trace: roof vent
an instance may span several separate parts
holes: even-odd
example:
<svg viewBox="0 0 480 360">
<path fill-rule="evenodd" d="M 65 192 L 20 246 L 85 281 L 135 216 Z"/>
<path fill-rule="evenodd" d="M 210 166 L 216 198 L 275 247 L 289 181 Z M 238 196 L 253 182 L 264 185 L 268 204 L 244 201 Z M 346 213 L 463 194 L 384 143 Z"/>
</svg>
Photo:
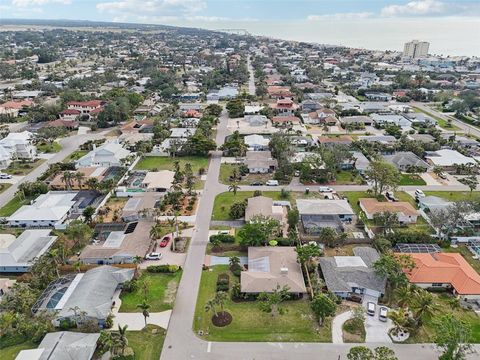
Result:
<svg viewBox="0 0 480 360">
<path fill-rule="evenodd" d="M 287 267 L 284 267 L 280 268 L 280 271 L 282 275 L 287 275 L 288 273 L 288 269 Z"/>
</svg>

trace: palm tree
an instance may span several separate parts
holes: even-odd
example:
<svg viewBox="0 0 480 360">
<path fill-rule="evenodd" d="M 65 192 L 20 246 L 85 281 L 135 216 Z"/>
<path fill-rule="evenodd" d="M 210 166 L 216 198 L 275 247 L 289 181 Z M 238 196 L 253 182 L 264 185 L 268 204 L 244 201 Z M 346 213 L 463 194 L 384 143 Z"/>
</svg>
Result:
<svg viewBox="0 0 480 360">
<path fill-rule="evenodd" d="M 224 291 L 218 291 L 215 296 L 214 300 L 216 303 L 216 304 L 220 306 L 222 314 L 224 311 L 225 303 L 228 298 L 228 293 Z"/>
<path fill-rule="evenodd" d="M 151 227 L 149 235 L 152 240 L 154 240 L 160 238 L 162 230 L 160 226 L 157 225 L 159 224 L 155 224 Z"/>
<path fill-rule="evenodd" d="M 60 276 L 58 266 L 60 265 L 59 256 L 59 250 L 57 249 L 52 249 L 47 252 L 47 257 L 51 259 L 54 263 L 55 265 L 55 269 L 57 277 L 58 279 Z"/>
<path fill-rule="evenodd" d="M 229 192 L 232 191 L 235 197 L 237 193 L 237 192 L 240 188 L 240 186 L 239 186 L 237 181 L 232 182 L 229 186 L 228 189 Z"/>
<path fill-rule="evenodd" d="M 128 346 L 128 340 L 126 336 L 126 332 L 128 327 L 128 325 L 123 326 L 122 328 L 119 323 L 118 328 L 118 340 L 119 346 L 120 346 L 122 351 L 122 355 L 124 355 L 125 348 Z"/>
<path fill-rule="evenodd" d="M 211 299 L 207 301 L 205 305 L 205 311 L 208 312 L 213 312 L 215 317 L 217 317 L 217 313 L 216 308 L 217 304 L 215 300 L 216 299 Z"/>
<path fill-rule="evenodd" d="M 400 309 L 396 311 L 394 310 L 390 311 L 387 316 L 391 319 L 394 325 L 394 330 L 397 334 L 400 331 L 405 330 L 407 326 L 408 321 L 408 317 L 405 309 L 404 308 L 400 308 Z"/>
<path fill-rule="evenodd" d="M 399 306 L 403 308 L 407 307 L 411 304 L 413 295 L 414 295 L 414 290 L 410 284 L 405 285 L 394 290 L 394 292 L 397 298 L 397 302 Z"/>
<path fill-rule="evenodd" d="M 150 309 L 150 305 L 147 303 L 145 299 L 139 304 L 137 304 L 136 308 L 138 308 L 142 310 L 142 314 L 144 318 L 145 326 L 147 325 L 147 318 L 150 315 L 148 310 Z"/>
<path fill-rule="evenodd" d="M 422 319 L 429 318 L 433 315 L 435 311 L 433 295 L 425 290 L 422 289 L 416 292 L 412 302 L 412 308 L 415 310 L 414 317 L 419 325 L 422 323 Z"/>
<path fill-rule="evenodd" d="M 64 182 L 65 186 L 67 190 L 70 190 L 71 188 L 72 172 L 68 171 L 64 171 L 61 177 L 61 181 Z"/>
<path fill-rule="evenodd" d="M 73 267 L 79 274 L 81 270 L 81 263 L 79 260 L 77 261 L 73 264 Z"/>
<path fill-rule="evenodd" d="M 78 185 L 79 189 L 82 189 L 83 182 L 84 178 L 84 174 L 80 172 L 75 172 L 73 175 L 73 176 L 76 181 Z"/>
<path fill-rule="evenodd" d="M 99 183 L 97 179 L 95 178 L 88 178 L 85 183 L 89 189 L 94 190 L 98 190 L 99 186 Z"/>
<path fill-rule="evenodd" d="M 229 258 L 229 263 L 231 267 L 232 265 L 232 267 L 240 264 L 240 258 L 237 256 L 233 256 Z"/>
</svg>

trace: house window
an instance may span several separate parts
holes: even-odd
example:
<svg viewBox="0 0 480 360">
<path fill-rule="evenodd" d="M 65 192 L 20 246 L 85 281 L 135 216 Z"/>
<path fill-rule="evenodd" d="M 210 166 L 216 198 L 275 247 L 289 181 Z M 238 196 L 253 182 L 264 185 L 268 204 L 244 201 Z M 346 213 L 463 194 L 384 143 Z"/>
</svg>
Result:
<svg viewBox="0 0 480 360">
<path fill-rule="evenodd" d="M 432 287 L 441 287 L 444 285 L 441 283 L 432 283 Z"/>
</svg>

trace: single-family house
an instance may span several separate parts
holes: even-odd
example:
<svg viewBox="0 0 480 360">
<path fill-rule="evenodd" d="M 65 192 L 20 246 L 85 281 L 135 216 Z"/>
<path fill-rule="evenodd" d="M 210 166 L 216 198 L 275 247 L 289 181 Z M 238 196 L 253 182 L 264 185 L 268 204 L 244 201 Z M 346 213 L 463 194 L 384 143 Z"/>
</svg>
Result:
<svg viewBox="0 0 480 360">
<path fill-rule="evenodd" d="M 109 142 L 104 144 L 97 148 L 96 145 L 93 145 L 93 150 L 75 162 L 77 168 L 84 167 L 102 167 L 123 166 L 123 161 L 121 161 L 131 155 L 131 152 L 123 147 L 120 143 L 116 142 Z"/>
<path fill-rule="evenodd" d="M 88 101 L 71 101 L 67 103 L 67 110 L 75 110 L 79 112 L 75 117 L 80 116 L 84 116 L 89 119 L 96 116 L 101 111 L 103 106 L 105 105 L 105 101 L 99 100 L 92 100 Z"/>
<path fill-rule="evenodd" d="M 480 300 L 480 276 L 463 257 L 460 253 L 444 253 L 440 252 L 438 253 L 410 253 L 408 254 L 415 263 L 415 267 L 411 270 L 404 269 L 404 271 L 410 283 L 426 289 L 446 289 L 451 290 L 453 294 L 466 301 L 476 301 Z"/>
<path fill-rule="evenodd" d="M 429 170 L 431 166 L 412 152 L 407 151 L 405 152 L 397 152 L 391 155 L 384 155 L 383 158 L 384 161 L 391 164 L 396 167 L 399 171 L 404 172 L 425 172 Z"/>
<path fill-rule="evenodd" d="M 397 214 L 398 219 L 399 223 L 404 224 L 412 224 L 416 223 L 419 213 L 410 203 L 401 201 L 397 202 L 381 202 L 374 198 L 360 198 L 359 201 L 359 205 L 362 210 L 366 215 L 367 219 L 372 220 L 375 215 L 379 215 L 383 213 L 393 213 Z"/>
<path fill-rule="evenodd" d="M 273 172 L 277 168 L 278 164 L 277 160 L 273 158 L 270 151 L 247 151 L 246 156 L 245 165 L 248 167 L 249 173 L 269 173 Z"/>
<path fill-rule="evenodd" d="M 145 176 L 140 186 L 148 191 L 159 192 L 166 192 L 170 190 L 174 181 L 175 173 L 169 170 L 163 170 L 159 171 L 153 172 L 148 172 Z"/>
<path fill-rule="evenodd" d="M 14 132 L 10 133 L 4 138 L 0 140 L 0 148 L 5 149 L 1 152 L 6 152 L 10 153 L 11 159 L 14 160 L 19 159 L 30 160 L 30 161 L 35 159 L 37 155 L 37 150 L 35 145 L 33 145 L 33 141 L 34 137 L 33 134 L 27 131 L 21 132 Z"/>
<path fill-rule="evenodd" d="M 285 225 L 286 223 L 287 208 L 281 205 L 274 202 L 272 198 L 267 197 L 263 196 L 256 196 L 248 199 L 247 205 L 245 213 L 245 221 L 249 222 L 256 216 L 260 215 L 266 217 L 272 218 L 279 221 L 280 225 Z"/>
<path fill-rule="evenodd" d="M 385 292 L 386 283 L 386 279 L 378 275 L 373 267 L 374 262 L 379 259 L 379 254 L 375 249 L 368 247 L 355 247 L 353 250 L 354 256 L 343 256 L 323 257 L 319 258 L 319 263 L 321 270 L 327 289 L 336 295 L 344 299 L 348 298 L 353 295 L 377 299 L 383 296 Z"/>
<path fill-rule="evenodd" d="M 314 199 L 297 199 L 297 208 L 299 212 L 301 226 L 304 232 L 309 235 L 317 235 L 322 229 L 327 227 L 332 228 L 338 232 L 343 232 L 343 223 L 349 223 L 353 220 L 354 212 L 347 200 Z"/>
<path fill-rule="evenodd" d="M 455 171 L 457 166 L 462 165 L 476 165 L 477 163 L 474 159 L 466 156 L 462 154 L 455 150 L 449 149 L 442 149 L 437 151 L 432 152 L 428 152 L 425 157 L 428 163 L 434 166 L 441 167 L 444 171 L 451 172 Z"/>
<path fill-rule="evenodd" d="M 268 150 L 268 147 L 270 140 L 262 135 L 252 134 L 253 135 L 248 135 L 244 137 L 244 142 L 248 149 L 248 150 L 255 151 L 261 151 Z"/>
<path fill-rule="evenodd" d="M 445 210 L 452 205 L 452 203 L 442 198 L 435 196 L 426 196 L 422 197 L 418 197 L 418 204 L 419 208 L 425 211 L 432 211 Z"/>
<path fill-rule="evenodd" d="M 20 273 L 27 272 L 34 263 L 36 259 L 45 254 L 53 244 L 57 238 L 57 236 L 50 236 L 50 229 L 36 230 L 25 230 L 22 234 L 17 237 L 11 234 L 0 234 L 0 273 Z"/>
<path fill-rule="evenodd" d="M 248 247 L 248 271 L 241 271 L 240 285 L 241 283 L 241 292 L 245 293 L 256 294 L 264 292 L 271 292 L 280 287 L 280 288 L 287 287 L 289 293 L 300 295 L 306 293 L 306 288 L 300 264 L 297 260 L 297 255 L 295 247 Z"/>
<path fill-rule="evenodd" d="M 339 120 L 343 127 L 345 127 L 345 128 L 350 125 L 358 127 L 371 126 L 373 119 L 368 116 L 348 116 L 346 117 L 341 117 Z"/>
</svg>

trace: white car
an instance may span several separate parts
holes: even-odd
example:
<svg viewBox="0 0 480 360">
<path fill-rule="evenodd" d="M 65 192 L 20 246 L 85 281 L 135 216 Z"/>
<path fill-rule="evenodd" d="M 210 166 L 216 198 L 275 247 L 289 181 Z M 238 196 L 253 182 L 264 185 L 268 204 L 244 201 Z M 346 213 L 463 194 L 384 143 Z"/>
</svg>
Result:
<svg viewBox="0 0 480 360">
<path fill-rule="evenodd" d="M 268 180 L 266 183 L 267 186 L 278 186 L 279 184 L 280 183 L 276 180 Z"/>
<path fill-rule="evenodd" d="M 383 322 L 386 322 L 388 317 L 388 309 L 385 307 L 380 307 L 379 314 L 379 320 Z"/>
<path fill-rule="evenodd" d="M 146 255 L 145 258 L 147 260 L 160 260 L 162 258 L 162 254 L 156 252 L 152 252 L 152 253 Z"/>
<path fill-rule="evenodd" d="M 334 190 L 332 188 L 325 186 L 320 186 L 319 188 L 319 192 L 324 193 L 332 193 Z"/>
<path fill-rule="evenodd" d="M 415 196 L 418 200 L 418 198 L 422 198 L 426 196 L 422 190 L 418 189 L 416 189 L 415 192 Z"/>
<path fill-rule="evenodd" d="M 12 175 L 3 173 L 0 173 L 0 179 L 11 179 L 12 177 Z"/>
</svg>

